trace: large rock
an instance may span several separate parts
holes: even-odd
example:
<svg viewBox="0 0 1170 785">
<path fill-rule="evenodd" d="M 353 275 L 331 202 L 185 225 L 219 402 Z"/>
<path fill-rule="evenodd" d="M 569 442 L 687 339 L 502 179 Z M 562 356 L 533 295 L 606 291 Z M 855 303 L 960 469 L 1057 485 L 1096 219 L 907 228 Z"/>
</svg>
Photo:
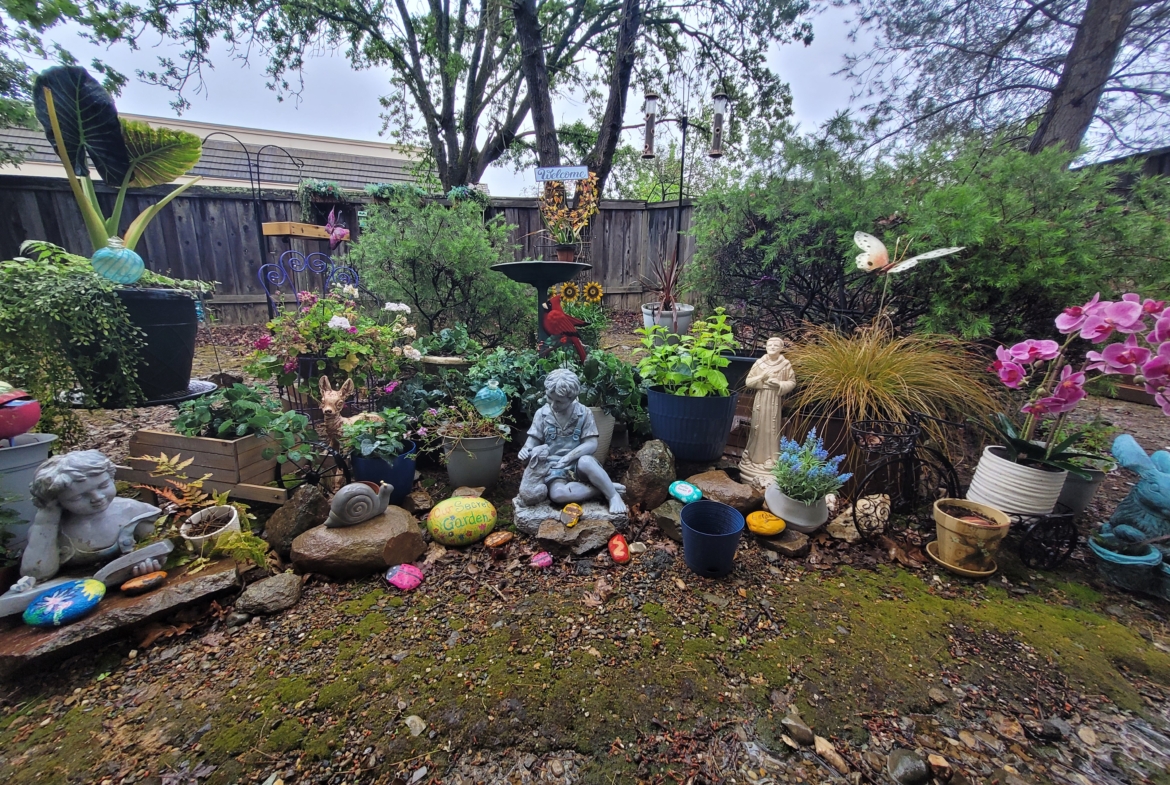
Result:
<svg viewBox="0 0 1170 785">
<path fill-rule="evenodd" d="M 846 511 L 839 515 L 827 525 L 826 531 L 830 537 L 852 544 L 857 542 L 862 538 L 855 525 L 853 510 L 851 505 Z"/>
<path fill-rule="evenodd" d="M 668 487 L 676 478 L 674 457 L 665 443 L 659 440 L 650 440 L 636 454 L 630 464 L 623 481 L 626 488 L 623 498 L 627 504 L 639 504 L 642 510 L 652 510 L 662 504 L 669 496 Z"/>
<path fill-rule="evenodd" d="M 402 508 L 391 506 L 384 513 L 360 524 L 343 528 L 329 528 L 322 525 L 301 534 L 292 543 L 290 559 L 299 572 L 313 572 L 336 578 L 361 577 L 393 565 L 411 562 L 419 558 L 426 550 L 420 529 L 414 519 Z"/>
<path fill-rule="evenodd" d="M 671 498 L 654 509 L 653 513 L 656 523 L 664 535 L 678 543 L 682 543 L 681 522 L 681 513 L 683 506 L 681 501 Z"/>
<path fill-rule="evenodd" d="M 790 558 L 802 558 L 808 555 L 811 547 L 809 537 L 804 534 L 791 529 L 787 529 L 778 535 L 770 537 L 759 536 L 758 539 L 763 546 L 768 549 Z"/>
<path fill-rule="evenodd" d="M 550 519 L 541 524 L 536 536 L 539 544 L 553 554 L 563 556 L 573 555 L 580 556 L 607 546 L 610 539 L 617 531 L 609 521 L 584 519 L 571 528 L 558 521 Z"/>
<path fill-rule="evenodd" d="M 314 484 L 305 484 L 298 488 L 290 499 L 281 506 L 270 518 L 265 526 L 263 537 L 270 547 L 283 558 L 288 558 L 293 541 L 301 534 L 324 523 L 329 513 L 329 504 L 320 488 Z"/>
<path fill-rule="evenodd" d="M 257 615 L 278 613 L 295 605 L 301 597 L 302 583 L 301 577 L 288 571 L 256 582 L 247 587 L 235 603 L 235 612 Z"/>
<path fill-rule="evenodd" d="M 513 502 L 513 522 L 517 530 L 529 536 L 537 536 L 543 522 L 550 519 L 560 520 L 560 509 L 547 504 L 530 507 L 521 504 L 519 497 L 514 497 Z M 584 511 L 581 520 L 592 520 L 605 521 L 618 530 L 625 530 L 628 524 L 628 517 L 626 513 L 610 514 L 607 504 L 597 501 L 589 501 L 581 505 Z"/>
<path fill-rule="evenodd" d="M 733 507 L 742 513 L 748 513 L 762 501 L 762 496 L 755 494 L 750 486 L 731 479 L 725 471 L 719 470 L 712 470 L 688 477 L 686 481 L 699 488 L 702 492 L 705 498 L 726 504 Z"/>
</svg>

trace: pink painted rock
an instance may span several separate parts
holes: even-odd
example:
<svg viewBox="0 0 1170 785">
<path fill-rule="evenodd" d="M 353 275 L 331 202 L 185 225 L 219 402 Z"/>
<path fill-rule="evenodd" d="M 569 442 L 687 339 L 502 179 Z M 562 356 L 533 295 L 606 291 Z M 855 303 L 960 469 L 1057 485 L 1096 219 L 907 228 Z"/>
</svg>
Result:
<svg viewBox="0 0 1170 785">
<path fill-rule="evenodd" d="M 553 562 L 553 558 L 548 552 L 542 551 L 532 556 L 530 562 L 531 566 L 538 569 L 546 569 L 552 566 Z"/>
<path fill-rule="evenodd" d="M 411 591 L 417 588 L 423 582 L 424 576 L 421 570 L 410 564 L 401 564 L 390 568 L 385 575 L 387 582 L 391 585 L 403 591 Z"/>
</svg>

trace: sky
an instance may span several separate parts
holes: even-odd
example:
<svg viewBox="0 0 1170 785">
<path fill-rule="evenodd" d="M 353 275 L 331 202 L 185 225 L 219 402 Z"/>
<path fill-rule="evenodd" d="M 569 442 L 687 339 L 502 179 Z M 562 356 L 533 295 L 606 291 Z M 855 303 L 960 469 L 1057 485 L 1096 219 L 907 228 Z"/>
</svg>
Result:
<svg viewBox="0 0 1170 785">
<path fill-rule="evenodd" d="M 382 141 L 379 97 L 387 89 L 388 79 L 378 70 L 353 71 L 343 54 L 309 59 L 304 75 L 304 88 L 299 101 L 289 98 L 279 102 L 276 93 L 267 89 L 261 61 L 244 68 L 227 56 L 226 47 L 213 53 L 214 70 L 205 73 L 204 91 L 186 95 L 192 105 L 181 114 L 186 120 L 314 134 L 350 139 Z M 854 46 L 847 38 L 849 9 L 830 8 L 814 19 L 814 42 L 808 47 L 799 44 L 774 47 L 769 65 L 791 85 L 796 122 L 805 130 L 811 130 L 848 105 L 852 86 L 834 73 L 842 67 L 844 55 Z M 52 37 L 84 63 L 97 56 L 131 78 L 116 101 L 121 112 L 166 118 L 177 116 L 170 104 L 175 96 L 164 88 L 141 83 L 133 75 L 136 69 L 155 69 L 159 55 L 177 58 L 181 49 L 144 38 L 136 52 L 122 45 L 106 49 L 87 43 L 68 30 Z M 536 194 L 533 171 L 516 172 L 509 166 L 496 165 L 487 172 L 484 179 L 493 195 L 515 196 Z M 572 101 L 556 98 L 557 121 L 584 118 L 586 108 Z M 670 132 L 666 127 L 659 132 L 659 141 L 666 145 Z M 641 106 L 641 97 L 631 95 L 630 106 Z M 638 119 L 627 116 L 626 124 L 636 123 Z"/>
</svg>

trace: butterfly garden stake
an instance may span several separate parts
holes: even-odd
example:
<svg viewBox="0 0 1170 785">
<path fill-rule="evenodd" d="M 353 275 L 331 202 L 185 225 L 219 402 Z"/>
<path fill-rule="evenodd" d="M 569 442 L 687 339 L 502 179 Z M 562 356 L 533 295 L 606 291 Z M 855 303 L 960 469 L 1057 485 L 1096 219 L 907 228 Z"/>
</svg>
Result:
<svg viewBox="0 0 1170 785">
<path fill-rule="evenodd" d="M 892 262 L 888 250 L 882 241 L 868 233 L 857 231 L 854 235 L 854 242 L 863 252 L 856 257 L 857 267 L 862 270 L 886 275 L 878 313 L 879 317 L 883 312 L 889 284 L 889 275 L 913 268 L 921 261 L 950 255 L 961 251 L 965 247 L 950 247 L 937 249 L 908 258 L 906 257 L 913 238 L 897 239 Z"/>
</svg>

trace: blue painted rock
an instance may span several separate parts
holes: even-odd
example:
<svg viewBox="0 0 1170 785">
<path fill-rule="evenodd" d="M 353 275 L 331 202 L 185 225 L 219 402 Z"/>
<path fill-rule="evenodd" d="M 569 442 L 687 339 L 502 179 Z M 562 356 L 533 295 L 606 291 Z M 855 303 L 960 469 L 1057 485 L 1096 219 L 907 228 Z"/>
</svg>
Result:
<svg viewBox="0 0 1170 785">
<path fill-rule="evenodd" d="M 496 521 L 496 510 L 491 503 L 481 497 L 453 497 L 437 503 L 428 516 L 427 527 L 433 539 L 444 546 L 461 546 L 471 544 L 483 539 L 492 532 Z"/>
<path fill-rule="evenodd" d="M 411 564 L 401 564 L 390 568 L 385 575 L 387 582 L 391 585 L 403 591 L 412 591 L 423 583 L 424 575 L 421 570 Z"/>
<path fill-rule="evenodd" d="M 92 579 L 82 579 L 58 585 L 37 596 L 24 611 L 23 618 L 28 625 L 39 627 L 55 627 L 70 623 L 80 618 L 94 608 L 105 594 L 106 588 L 102 582 Z"/>
<path fill-rule="evenodd" d="M 702 493 L 700 489 L 688 482 L 677 480 L 670 485 L 668 490 L 671 496 L 672 496 L 685 504 L 702 499 Z"/>
</svg>

